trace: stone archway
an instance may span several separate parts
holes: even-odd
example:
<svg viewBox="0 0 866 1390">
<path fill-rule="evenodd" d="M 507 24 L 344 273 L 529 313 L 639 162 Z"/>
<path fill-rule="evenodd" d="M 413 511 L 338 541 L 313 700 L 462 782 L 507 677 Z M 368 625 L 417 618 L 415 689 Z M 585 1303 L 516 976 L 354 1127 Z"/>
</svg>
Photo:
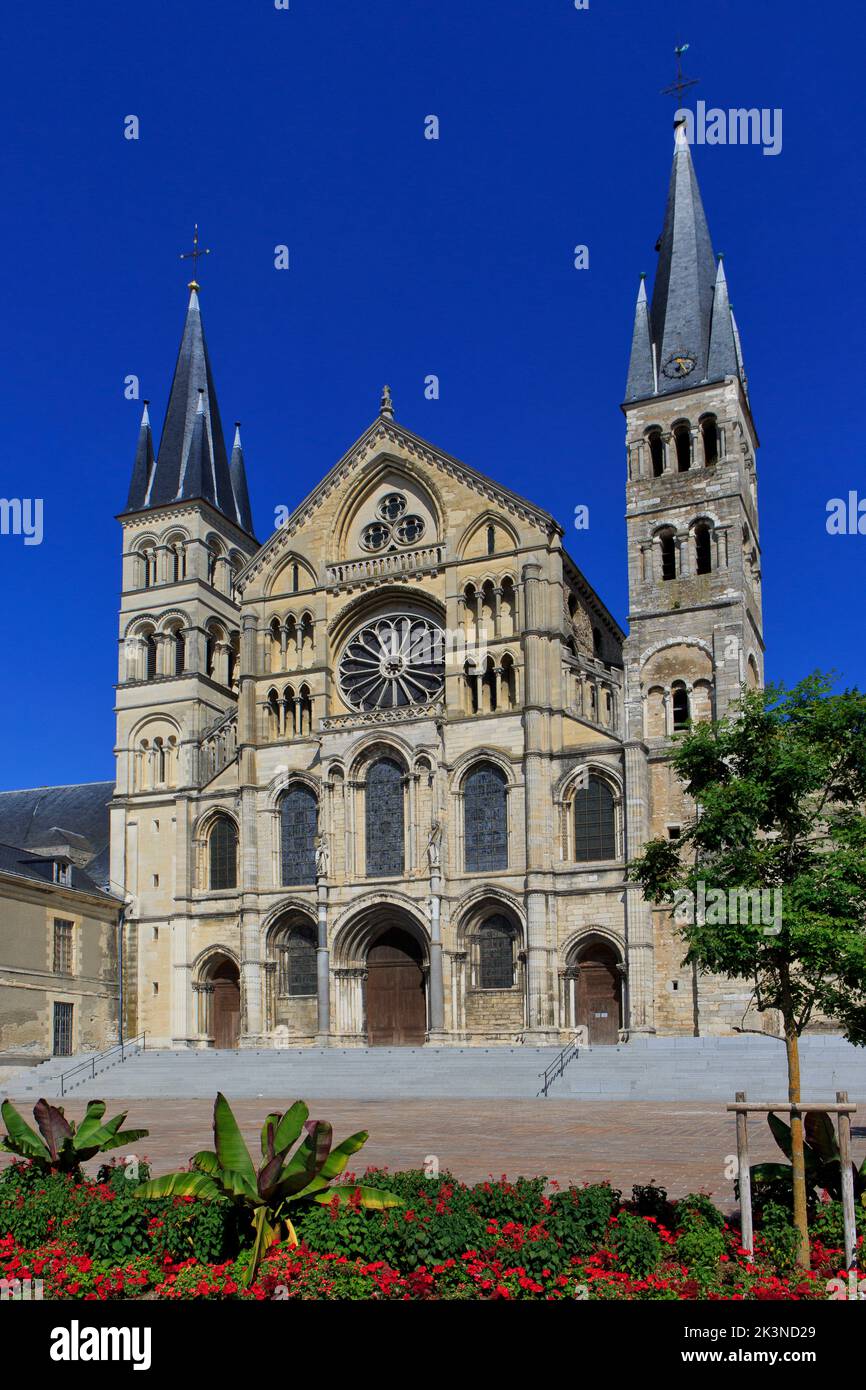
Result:
<svg viewBox="0 0 866 1390">
<path fill-rule="evenodd" d="M 421 947 L 412 935 L 401 926 L 390 926 L 374 940 L 367 953 L 366 1016 L 369 1046 L 415 1046 L 424 1044 L 427 1027 L 426 984 Z"/>
<path fill-rule="evenodd" d="M 590 1046 L 616 1045 L 623 1024 L 622 989 L 622 974 L 619 957 L 613 946 L 601 941 L 593 941 L 578 951 L 576 963 L 577 970 L 575 1012 L 575 1021 L 578 1027 L 585 1027 L 587 1040 Z"/>
<path fill-rule="evenodd" d="M 199 1022 L 200 1031 L 216 1050 L 238 1048 L 240 1035 L 240 977 L 238 965 L 229 955 L 217 952 L 208 958 L 202 971 L 200 983 L 196 987 L 200 994 L 200 1009 L 204 1015 Z"/>
</svg>

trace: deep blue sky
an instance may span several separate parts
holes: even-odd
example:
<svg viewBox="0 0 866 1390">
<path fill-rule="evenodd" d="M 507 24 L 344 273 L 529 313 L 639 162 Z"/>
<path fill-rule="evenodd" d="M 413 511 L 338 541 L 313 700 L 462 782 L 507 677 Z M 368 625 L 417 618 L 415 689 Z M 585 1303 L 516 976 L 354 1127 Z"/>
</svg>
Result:
<svg viewBox="0 0 866 1390">
<path fill-rule="evenodd" d="M 44 497 L 46 538 L 40 547 L 0 536 L 4 677 L 0 690 L 3 787 L 111 778 L 120 532 L 114 517 L 125 502 L 141 405 L 124 399 L 124 376 L 137 374 L 160 427 L 182 325 L 189 271 L 179 260 L 197 219 L 212 254 L 201 268 L 202 304 L 224 426 L 241 417 L 257 532 L 267 538 L 276 504 L 294 505 L 371 422 L 387 379 L 402 423 L 552 511 L 570 530 L 566 544 L 621 623 L 627 613 L 622 399 L 638 273 L 653 270 L 671 158 L 673 101 L 658 92 L 672 79 L 674 42 L 690 41 L 686 64 L 709 105 L 783 108 L 783 150 L 775 159 L 752 147 L 699 147 L 694 154 L 715 247 L 724 251 L 760 435 L 759 478 L 768 677 L 792 681 L 819 665 L 866 684 L 863 607 L 866 536 L 828 537 L 826 499 L 866 485 L 862 420 L 864 387 L 863 6 L 721 0 L 687 9 L 668 0 L 595 0 L 581 13 L 567 0 L 295 0 L 287 13 L 266 0 L 152 0 L 139 5 L 93 0 L 6 8 L 1 98 L 3 163 L 0 496 Z M 589 533 L 569 527 L 577 503 L 591 506 Z M 590 246 L 590 270 L 572 269 L 574 244 Z M 273 269 L 275 244 L 290 245 L 291 270 Z M 441 400 L 424 400 L 423 378 L 441 376 Z M 440 117 L 440 141 L 423 139 L 424 116 Z M 126 115 L 140 117 L 140 140 L 123 139 Z"/>
</svg>

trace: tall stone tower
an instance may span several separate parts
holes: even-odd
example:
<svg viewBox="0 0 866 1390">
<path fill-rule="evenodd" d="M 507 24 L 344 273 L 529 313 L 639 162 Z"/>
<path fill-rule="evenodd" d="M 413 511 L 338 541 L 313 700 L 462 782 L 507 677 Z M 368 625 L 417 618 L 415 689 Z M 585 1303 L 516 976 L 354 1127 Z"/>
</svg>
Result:
<svg viewBox="0 0 866 1390">
<path fill-rule="evenodd" d="M 148 411 L 145 404 L 127 506 L 119 518 L 123 528 L 123 577 L 120 609 L 115 798 L 112 804 L 112 881 L 126 896 L 124 991 L 127 1031 L 148 1029 L 149 999 L 170 988 L 173 971 L 187 963 L 185 908 L 190 901 L 191 851 L 201 789 L 219 770 L 221 759 L 234 754 L 239 683 L 239 608 L 233 576 L 256 549 L 239 432 L 228 460 L 199 305 L 199 285 L 193 283 L 158 452 L 155 457 Z M 179 1003 L 172 1034 L 181 1041 L 192 1029 Z M 183 1001 L 188 991 L 172 990 L 172 999 Z"/>
<path fill-rule="evenodd" d="M 675 837 L 691 813 L 669 763 L 670 737 L 692 720 L 723 716 L 744 687 L 763 684 L 761 581 L 755 462 L 757 444 L 737 326 L 730 303 L 722 258 L 714 255 L 683 122 L 675 124 L 675 150 L 651 304 L 642 278 L 637 301 L 624 411 L 627 424 L 627 512 L 630 635 L 625 646 L 627 755 L 633 768 L 630 855 L 639 852 L 642 839 Z M 682 944 L 674 939 L 664 914 L 654 914 L 655 1027 L 661 1032 L 724 1031 L 743 1014 L 738 991 L 700 983 L 681 968 Z"/>
</svg>

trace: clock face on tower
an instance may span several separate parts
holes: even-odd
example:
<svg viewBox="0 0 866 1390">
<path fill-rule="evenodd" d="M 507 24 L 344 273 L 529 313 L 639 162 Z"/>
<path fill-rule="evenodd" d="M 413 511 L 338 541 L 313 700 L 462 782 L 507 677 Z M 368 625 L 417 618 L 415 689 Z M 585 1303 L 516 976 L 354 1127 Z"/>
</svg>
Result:
<svg viewBox="0 0 866 1390">
<path fill-rule="evenodd" d="M 674 379 L 684 378 L 694 370 L 697 361 L 694 354 L 687 351 L 683 351 L 672 354 L 663 365 L 662 371 L 666 377 Z"/>
</svg>

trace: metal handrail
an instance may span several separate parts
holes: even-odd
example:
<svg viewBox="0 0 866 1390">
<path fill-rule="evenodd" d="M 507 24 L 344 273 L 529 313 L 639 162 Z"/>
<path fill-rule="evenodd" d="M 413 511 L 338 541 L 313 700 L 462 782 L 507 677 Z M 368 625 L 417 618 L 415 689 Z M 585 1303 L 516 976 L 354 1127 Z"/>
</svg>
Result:
<svg viewBox="0 0 866 1390">
<path fill-rule="evenodd" d="M 95 1054 L 91 1057 L 62 1073 L 59 1077 L 61 1096 L 65 1096 L 65 1086 L 68 1079 L 80 1072 L 90 1068 L 91 1079 L 95 1078 L 96 1072 L 96 1064 L 109 1057 L 114 1053 L 120 1052 L 120 1062 L 125 1061 L 125 1052 L 131 1049 L 146 1050 L 146 1032 L 142 1032 L 134 1037 L 123 1041 L 100 1053 Z"/>
<path fill-rule="evenodd" d="M 579 1045 L 577 1037 L 575 1037 L 562 1049 L 558 1056 L 543 1073 L 542 1086 L 538 1093 L 546 1098 L 553 1081 L 563 1074 L 570 1061 L 578 1055 Z"/>
</svg>

